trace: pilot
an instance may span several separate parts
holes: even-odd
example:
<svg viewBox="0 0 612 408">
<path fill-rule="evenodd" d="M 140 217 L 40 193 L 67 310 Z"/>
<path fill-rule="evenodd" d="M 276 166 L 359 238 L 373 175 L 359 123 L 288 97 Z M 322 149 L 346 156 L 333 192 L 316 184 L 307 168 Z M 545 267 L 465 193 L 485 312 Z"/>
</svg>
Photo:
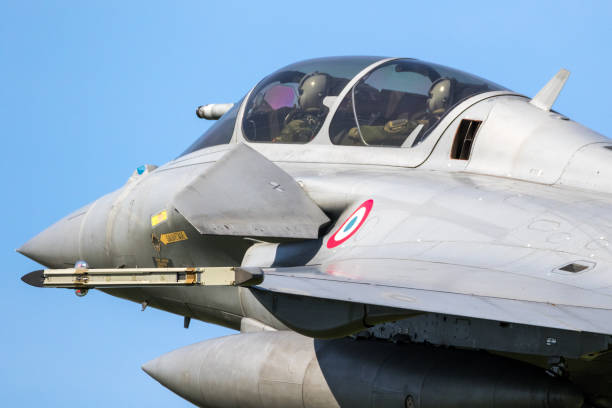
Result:
<svg viewBox="0 0 612 408">
<path fill-rule="evenodd" d="M 384 125 L 372 126 L 360 126 L 359 130 L 356 127 L 349 130 L 348 136 L 355 144 L 380 145 L 400 146 L 416 127 L 422 124 L 424 129 L 428 128 L 439 120 L 449 107 L 452 96 L 452 84 L 450 79 L 446 78 L 440 78 L 434 81 L 430 87 L 424 110 L 411 115 L 407 112 L 400 114 L 397 119 L 389 121 Z M 361 130 L 361 137 L 358 131 Z"/>
<path fill-rule="evenodd" d="M 285 117 L 283 129 L 272 141 L 282 143 L 305 143 L 311 140 L 315 136 L 326 116 L 328 111 L 327 107 L 323 105 L 323 100 L 328 94 L 331 84 L 331 80 L 328 75 L 316 72 L 307 75 L 301 80 L 298 88 L 299 94 L 297 107 Z"/>
</svg>

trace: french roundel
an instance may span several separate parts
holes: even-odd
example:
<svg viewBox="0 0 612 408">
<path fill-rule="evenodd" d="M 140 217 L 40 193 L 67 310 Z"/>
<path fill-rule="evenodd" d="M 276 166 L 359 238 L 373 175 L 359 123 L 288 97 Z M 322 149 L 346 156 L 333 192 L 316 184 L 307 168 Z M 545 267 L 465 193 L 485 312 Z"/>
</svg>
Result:
<svg viewBox="0 0 612 408">
<path fill-rule="evenodd" d="M 373 206 L 373 200 L 371 199 L 362 203 L 344 222 L 330 237 L 327 242 L 327 248 L 331 249 L 341 244 L 347 240 L 358 231 L 365 221 Z"/>
</svg>

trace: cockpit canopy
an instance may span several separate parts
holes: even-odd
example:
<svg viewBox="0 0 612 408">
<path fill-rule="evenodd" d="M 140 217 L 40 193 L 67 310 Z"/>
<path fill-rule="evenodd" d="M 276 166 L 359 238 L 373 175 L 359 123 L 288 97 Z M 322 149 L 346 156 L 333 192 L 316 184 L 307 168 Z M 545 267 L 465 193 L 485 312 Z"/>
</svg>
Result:
<svg viewBox="0 0 612 408">
<path fill-rule="evenodd" d="M 331 143 L 338 145 L 369 146 L 413 146 L 424 140 L 437 123 L 457 104 L 468 97 L 485 92 L 506 90 L 501 86 L 483 79 L 451 68 L 412 59 L 394 59 L 377 66 L 367 73 L 350 89 L 345 89 L 348 83 L 359 73 L 382 58 L 378 57 L 335 57 L 308 60 L 287 66 L 266 77 L 255 87 L 246 103 L 241 126 L 244 137 L 251 142 L 286 143 L 308 143 L 318 134 L 338 96 L 343 98 L 331 121 L 329 132 Z M 229 143 L 234 129 L 240 103 L 228 112 L 183 154 L 218 144 Z"/>
<path fill-rule="evenodd" d="M 446 113 L 463 100 L 474 95 L 486 92 L 505 90 L 501 86 L 472 75 L 453 69 L 438 65 L 411 59 L 397 59 L 380 65 L 367 74 L 347 93 L 335 114 L 330 126 L 330 136 L 332 143 L 339 145 L 410 146 L 417 144 L 422 141 Z"/>
<path fill-rule="evenodd" d="M 297 143 L 307 143 L 318 133 L 334 100 L 330 98 L 339 95 L 353 77 L 368 66 L 381 59 L 377 57 L 337 57 L 308 60 L 287 66 L 265 78 L 253 91 L 247 103 L 242 124 L 244 135 L 249 141 L 258 142 Z"/>
</svg>

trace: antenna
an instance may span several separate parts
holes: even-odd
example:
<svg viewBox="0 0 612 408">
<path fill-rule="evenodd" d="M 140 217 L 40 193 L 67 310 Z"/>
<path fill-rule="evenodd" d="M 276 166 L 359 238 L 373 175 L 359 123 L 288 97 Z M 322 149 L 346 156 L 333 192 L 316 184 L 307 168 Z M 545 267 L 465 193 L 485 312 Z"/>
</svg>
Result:
<svg viewBox="0 0 612 408">
<path fill-rule="evenodd" d="M 570 75 L 569 71 L 565 69 L 561 69 L 536 95 L 530 102 L 534 106 L 545 111 L 550 111 L 559 94 L 563 88 Z"/>
</svg>

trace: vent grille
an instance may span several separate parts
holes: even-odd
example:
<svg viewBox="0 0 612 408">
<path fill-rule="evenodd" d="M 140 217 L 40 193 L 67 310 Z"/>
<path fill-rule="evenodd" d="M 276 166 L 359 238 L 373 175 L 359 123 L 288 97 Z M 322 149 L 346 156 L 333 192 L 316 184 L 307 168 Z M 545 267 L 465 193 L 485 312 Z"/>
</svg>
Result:
<svg viewBox="0 0 612 408">
<path fill-rule="evenodd" d="M 589 268 L 588 266 L 577 264 L 568 264 L 561 268 L 559 268 L 560 271 L 571 272 L 575 273 L 584 271 L 584 270 Z"/>
<path fill-rule="evenodd" d="M 475 136 L 482 122 L 482 121 L 463 119 L 458 128 L 451 151 L 451 159 L 468 160 L 470 157 L 472 147 Z"/>
<path fill-rule="evenodd" d="M 560 271 L 575 273 L 578 273 L 583 271 L 589 268 L 591 266 L 578 263 L 571 263 L 559 268 Z"/>
</svg>

